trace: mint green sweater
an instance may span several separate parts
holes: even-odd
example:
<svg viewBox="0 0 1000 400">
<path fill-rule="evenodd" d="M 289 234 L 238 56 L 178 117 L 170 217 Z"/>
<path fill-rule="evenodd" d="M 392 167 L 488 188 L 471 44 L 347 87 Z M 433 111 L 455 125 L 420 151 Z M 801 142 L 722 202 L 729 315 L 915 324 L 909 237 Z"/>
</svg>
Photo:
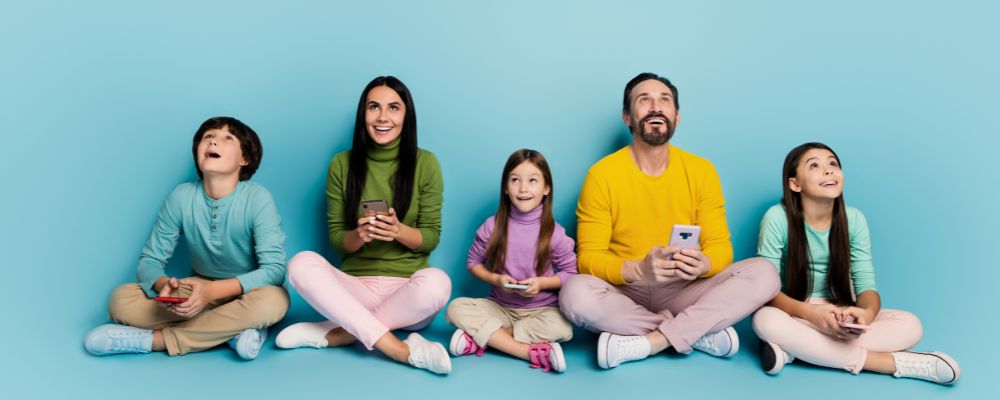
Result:
<svg viewBox="0 0 1000 400">
<path fill-rule="evenodd" d="M 356 276 L 381 276 L 410 277 L 415 271 L 428 266 L 427 260 L 431 251 L 438 245 L 441 227 L 441 210 L 443 199 L 443 179 L 440 166 L 434 154 L 422 149 L 418 149 L 413 193 L 408 212 L 401 222 L 420 231 L 423 241 L 418 249 L 412 250 L 397 242 L 372 241 L 353 253 L 348 253 L 344 245 L 345 236 L 350 233 L 348 222 L 344 220 L 344 212 L 350 151 L 341 152 L 334 156 L 330 164 L 326 189 L 328 210 L 327 214 L 329 235 L 333 248 L 344 255 L 341 268 L 343 272 Z M 386 200 L 393 207 L 393 191 L 391 182 L 396 171 L 399 140 L 388 146 L 377 146 L 368 154 L 368 169 L 361 200 Z M 355 221 L 364 215 L 357 209 Z"/>
</svg>

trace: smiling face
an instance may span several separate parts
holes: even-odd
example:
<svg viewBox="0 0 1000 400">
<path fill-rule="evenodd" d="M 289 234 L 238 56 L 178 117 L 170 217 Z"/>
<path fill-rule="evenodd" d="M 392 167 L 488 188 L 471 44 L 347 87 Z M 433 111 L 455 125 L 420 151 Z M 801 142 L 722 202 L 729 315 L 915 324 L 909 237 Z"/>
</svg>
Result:
<svg viewBox="0 0 1000 400">
<path fill-rule="evenodd" d="M 802 157 L 801 161 L 796 168 L 795 176 L 790 178 L 788 183 L 790 191 L 801 193 L 802 196 L 817 199 L 826 199 L 831 200 L 840 197 L 843 192 L 844 179 L 837 157 L 829 150 L 818 148 L 808 150 Z"/>
<path fill-rule="evenodd" d="M 638 135 L 643 142 L 655 146 L 667 143 L 673 135 L 679 120 L 679 112 L 676 106 L 673 93 L 667 85 L 656 79 L 648 79 L 639 83 L 632 89 L 630 111 L 623 114 L 623 119 L 634 135 Z"/>
<path fill-rule="evenodd" d="M 549 185 L 545 180 L 543 172 L 535 165 L 528 161 L 524 161 L 512 170 L 507 176 L 506 181 L 505 193 L 509 198 L 512 204 L 519 210 L 523 212 L 529 212 L 535 209 L 541 204 L 545 197 L 550 194 L 551 189 Z"/>
<path fill-rule="evenodd" d="M 212 177 L 233 175 L 238 177 L 241 167 L 247 165 L 248 161 L 244 157 L 239 139 L 228 131 L 228 125 L 220 128 L 205 131 L 199 143 L 197 150 L 197 166 L 204 177 Z"/>
<path fill-rule="evenodd" d="M 369 136 L 377 143 L 381 145 L 388 145 L 397 139 L 401 133 L 406 113 L 406 106 L 402 99 L 396 91 L 387 86 L 378 86 L 369 90 L 366 100 L 365 110 L 366 108 L 365 121 Z"/>
</svg>

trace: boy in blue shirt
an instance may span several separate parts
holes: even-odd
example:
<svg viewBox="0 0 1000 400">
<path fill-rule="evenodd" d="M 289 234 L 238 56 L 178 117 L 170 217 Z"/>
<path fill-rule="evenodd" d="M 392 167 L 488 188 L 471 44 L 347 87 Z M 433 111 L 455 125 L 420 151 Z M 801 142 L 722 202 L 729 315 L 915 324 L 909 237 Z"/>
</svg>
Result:
<svg viewBox="0 0 1000 400">
<path fill-rule="evenodd" d="M 109 299 L 109 316 L 119 324 L 106 324 L 92 330 L 86 337 L 85 346 L 90 353 L 99 356 L 127 353 L 147 353 L 151 351 L 165 351 L 172 356 L 207 349 L 228 341 L 242 359 L 255 359 L 266 338 L 266 328 L 282 319 L 290 303 L 287 293 L 282 286 L 286 271 L 284 239 L 279 216 L 271 194 L 263 187 L 249 180 L 259 166 L 262 156 L 262 147 L 258 136 L 252 129 L 235 118 L 217 117 L 204 122 L 194 136 L 192 150 L 200 180 L 179 185 L 167 197 L 149 239 L 142 251 L 137 270 L 138 282 L 118 286 Z M 192 276 L 180 278 L 166 276 L 164 269 L 182 235 L 190 252 Z M 170 303 L 154 300 L 156 296 L 186 298 L 182 303 Z"/>
</svg>

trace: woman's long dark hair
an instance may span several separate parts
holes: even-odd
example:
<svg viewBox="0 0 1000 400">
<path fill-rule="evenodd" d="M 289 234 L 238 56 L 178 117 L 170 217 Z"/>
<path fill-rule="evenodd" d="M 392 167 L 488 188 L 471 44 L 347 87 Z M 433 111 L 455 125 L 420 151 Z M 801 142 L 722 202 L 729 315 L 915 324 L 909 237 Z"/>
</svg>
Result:
<svg viewBox="0 0 1000 400">
<path fill-rule="evenodd" d="M 824 149 L 830 151 L 840 166 L 840 159 L 830 147 L 822 143 L 810 142 L 801 145 L 791 150 L 784 161 L 782 176 L 783 196 L 782 200 L 788 223 L 787 261 L 784 269 L 786 294 L 799 301 L 805 301 L 812 291 L 813 286 L 811 268 L 812 259 L 809 252 L 802 207 L 801 194 L 790 189 L 790 179 L 796 177 L 796 172 L 804 154 L 810 149 Z M 827 280 L 831 303 L 842 305 L 855 305 L 850 277 L 850 244 L 848 224 L 843 193 L 834 200 L 832 220 L 829 237 L 829 262 Z"/>
<path fill-rule="evenodd" d="M 545 183 L 549 188 L 549 194 L 544 197 L 541 205 L 543 209 L 540 229 L 536 246 L 535 264 L 536 276 L 544 276 L 551 260 L 551 240 L 555 227 L 555 223 L 552 210 L 554 187 L 552 181 L 552 176 L 547 162 L 540 152 L 528 149 L 520 149 L 511 154 L 506 163 L 501 177 L 499 206 L 495 216 L 495 226 L 488 244 L 486 261 L 489 271 L 496 273 L 506 272 L 505 257 L 507 251 L 509 215 L 513 206 L 509 196 L 506 192 L 508 179 L 511 171 L 524 162 L 530 162 L 542 172 Z"/>
<path fill-rule="evenodd" d="M 392 179 L 393 191 L 392 205 L 396 212 L 398 220 L 402 221 L 406 215 L 413 195 L 417 153 L 417 131 L 415 107 L 409 90 L 400 80 L 392 76 L 381 76 L 372 80 L 364 89 L 359 99 L 348 171 L 344 216 L 351 230 L 357 227 L 358 211 L 366 179 L 367 169 L 368 151 L 376 145 L 368 133 L 366 119 L 367 95 L 374 87 L 385 86 L 395 91 L 403 101 L 405 108 L 405 115 L 401 131 L 396 173 Z"/>
</svg>

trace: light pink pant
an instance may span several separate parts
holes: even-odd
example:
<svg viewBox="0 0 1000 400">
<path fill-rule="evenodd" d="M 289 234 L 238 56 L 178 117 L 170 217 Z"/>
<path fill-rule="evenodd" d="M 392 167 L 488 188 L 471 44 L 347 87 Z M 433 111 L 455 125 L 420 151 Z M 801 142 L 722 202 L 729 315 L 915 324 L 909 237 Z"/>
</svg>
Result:
<svg viewBox="0 0 1000 400">
<path fill-rule="evenodd" d="M 377 276 L 356 277 L 345 273 L 334 267 L 322 256 L 313 252 L 307 251 L 296 254 L 288 264 L 289 281 L 303 299 L 322 315 L 354 336 L 369 350 L 373 349 L 375 342 L 388 332 L 395 329 L 419 330 L 427 326 L 450 298 L 451 282 L 446 273 L 436 268 L 425 268 L 417 271 L 409 278 Z"/>
<path fill-rule="evenodd" d="M 753 319 L 753 329 L 762 340 L 773 343 L 795 357 L 812 364 L 833 368 L 841 368 L 855 374 L 862 370 L 869 350 L 879 352 L 893 352 L 908 349 L 915 345 L 922 338 L 922 325 L 918 318 L 909 312 L 890 309 L 881 309 L 874 321 L 870 323 L 871 328 L 856 339 L 845 341 L 836 339 L 819 332 L 815 326 L 805 320 L 793 317 L 778 308 L 766 306 L 755 313 Z M 826 299 L 810 299 L 808 303 L 815 304 L 826 303 Z"/>
<path fill-rule="evenodd" d="M 733 264 L 713 277 L 691 281 L 680 280 L 664 283 L 640 281 L 618 287 L 591 275 L 574 275 L 566 282 L 560 292 L 560 307 L 568 319 L 577 325 L 594 332 L 604 331 L 621 335 L 640 335 L 659 330 L 679 353 L 690 353 L 692 344 L 707 333 L 720 331 L 733 325 L 773 298 L 781 287 L 775 267 L 764 258 L 753 258 Z"/>
</svg>

